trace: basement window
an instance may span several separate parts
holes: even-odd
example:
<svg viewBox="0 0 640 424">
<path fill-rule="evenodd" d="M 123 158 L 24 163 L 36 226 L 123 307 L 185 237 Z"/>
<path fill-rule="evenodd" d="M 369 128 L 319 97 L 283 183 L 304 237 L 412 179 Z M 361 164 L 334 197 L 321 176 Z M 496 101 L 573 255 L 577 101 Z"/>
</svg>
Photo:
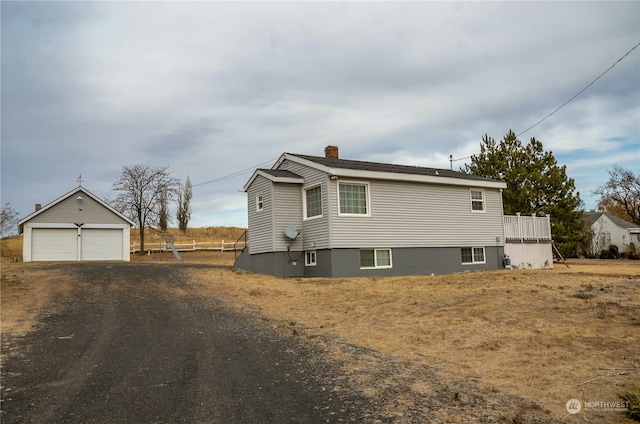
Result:
<svg viewBox="0 0 640 424">
<path fill-rule="evenodd" d="M 363 269 L 388 268 L 392 268 L 392 260 L 391 249 L 364 249 L 360 251 L 360 268 Z"/>
<path fill-rule="evenodd" d="M 485 255 L 485 251 L 484 247 L 466 247 L 461 249 L 461 259 L 463 265 L 474 264 L 479 264 L 486 263 Z"/>
<path fill-rule="evenodd" d="M 315 249 L 314 251 L 306 251 L 305 254 L 305 266 L 316 266 L 317 264 L 317 257 Z"/>
</svg>

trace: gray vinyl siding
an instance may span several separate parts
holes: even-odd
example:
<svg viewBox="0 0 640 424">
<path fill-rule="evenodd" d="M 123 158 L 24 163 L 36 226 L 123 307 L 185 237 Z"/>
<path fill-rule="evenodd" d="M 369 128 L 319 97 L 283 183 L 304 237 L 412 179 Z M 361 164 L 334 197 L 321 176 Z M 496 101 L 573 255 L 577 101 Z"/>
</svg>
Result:
<svg viewBox="0 0 640 424">
<path fill-rule="evenodd" d="M 304 237 L 304 232 L 294 241 L 285 236 L 284 229 L 288 226 L 294 226 L 300 229 L 302 225 L 302 221 L 301 184 L 275 183 L 273 186 L 274 199 L 275 235 L 275 251 L 286 251 L 289 246 L 293 249 L 301 249 Z"/>
<path fill-rule="evenodd" d="M 485 189 L 485 213 L 471 212 L 470 187 L 465 187 L 373 180 L 362 182 L 369 183 L 370 217 L 338 216 L 338 181 L 331 181 L 329 194 L 332 198 L 331 206 L 332 244 L 331 248 L 355 248 L 435 247 L 492 246 L 503 244 L 503 230 L 501 192 L 497 189 Z"/>
<path fill-rule="evenodd" d="M 323 216 L 302 221 L 302 235 L 304 242 L 303 249 L 307 250 L 324 249 L 330 247 L 330 234 L 329 229 L 330 223 L 329 210 L 330 212 L 328 195 L 329 187 L 329 179 L 326 173 L 289 161 L 284 161 L 279 169 L 290 171 L 303 177 L 305 182 L 302 187 L 298 186 L 301 205 L 303 200 L 302 189 L 320 184 L 322 188 L 322 200 Z M 302 210 L 300 210 L 300 217 L 302 217 Z"/>
<path fill-rule="evenodd" d="M 274 183 L 263 177 L 258 175 L 247 192 L 247 200 L 249 227 L 249 250 L 251 254 L 278 251 L 286 251 L 291 242 L 284 234 L 284 228 L 288 226 L 295 226 L 300 228 L 302 219 L 301 200 L 301 184 Z M 256 211 L 256 197 L 259 193 L 263 195 L 263 211 Z M 292 244 L 292 248 L 302 248 L 302 236 Z"/>
<path fill-rule="evenodd" d="M 28 223 L 72 223 L 85 224 L 89 223 L 94 224 L 125 224 L 129 225 L 129 223 L 113 212 L 105 207 L 101 204 L 82 192 L 78 192 L 30 219 Z M 82 197 L 82 200 L 78 200 L 78 196 Z"/>
<path fill-rule="evenodd" d="M 262 176 L 258 176 L 249 188 L 247 192 L 248 221 L 249 227 L 248 237 L 249 239 L 249 252 L 252 254 L 256 253 L 269 252 L 275 250 L 274 231 L 274 216 L 273 187 L 272 182 Z M 259 193 L 263 195 L 263 210 L 259 212 L 256 211 L 256 197 Z"/>
</svg>

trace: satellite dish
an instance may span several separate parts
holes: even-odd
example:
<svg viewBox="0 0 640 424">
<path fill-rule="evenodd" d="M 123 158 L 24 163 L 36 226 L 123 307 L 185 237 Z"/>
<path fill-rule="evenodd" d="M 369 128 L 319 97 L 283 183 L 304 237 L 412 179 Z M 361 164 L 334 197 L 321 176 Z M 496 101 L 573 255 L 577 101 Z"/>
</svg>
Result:
<svg viewBox="0 0 640 424">
<path fill-rule="evenodd" d="M 286 236 L 290 239 L 294 240 L 299 236 L 300 232 L 295 226 L 288 226 L 284 228 L 284 232 Z"/>
</svg>

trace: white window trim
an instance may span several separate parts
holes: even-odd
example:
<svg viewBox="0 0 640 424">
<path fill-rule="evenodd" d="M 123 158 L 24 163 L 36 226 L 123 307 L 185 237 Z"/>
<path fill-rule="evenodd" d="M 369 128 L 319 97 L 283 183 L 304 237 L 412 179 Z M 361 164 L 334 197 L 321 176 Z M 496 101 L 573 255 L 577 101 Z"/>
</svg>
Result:
<svg viewBox="0 0 640 424">
<path fill-rule="evenodd" d="M 469 192 L 470 206 L 471 212 L 474 213 L 486 213 L 486 194 L 484 189 L 472 188 L 471 188 Z M 473 204 L 474 200 L 476 202 L 481 201 L 477 199 L 473 199 L 472 194 L 474 192 L 480 192 L 482 195 L 482 210 L 474 210 L 473 208 Z"/>
<path fill-rule="evenodd" d="M 337 181 L 336 190 L 338 210 L 337 211 L 339 217 L 371 217 L 370 186 L 369 182 L 356 181 L 342 180 Z M 367 214 L 341 213 L 340 195 L 340 185 L 359 185 L 365 187 L 366 202 Z"/>
<path fill-rule="evenodd" d="M 303 219 L 304 221 L 322 218 L 324 214 L 323 196 L 322 183 L 315 184 L 302 188 L 303 192 L 303 200 L 302 204 L 303 210 Z M 310 217 L 307 216 L 307 191 L 318 187 L 320 188 L 321 198 L 321 214 Z"/>
<path fill-rule="evenodd" d="M 390 248 L 375 248 L 373 249 L 360 249 L 361 251 L 364 250 L 372 250 L 374 253 L 374 264 L 376 264 L 372 267 L 362 267 L 361 265 L 360 269 L 389 269 L 393 268 L 393 258 L 392 249 Z M 378 267 L 377 260 L 377 251 L 389 251 L 389 265 L 379 266 Z"/>
<path fill-rule="evenodd" d="M 310 251 L 305 251 L 305 266 L 316 266 L 317 264 L 317 252 L 316 250 L 312 250 Z M 312 254 L 313 254 L 313 261 L 309 261 L 309 255 Z"/>
<path fill-rule="evenodd" d="M 465 248 L 467 249 L 471 249 L 471 256 L 472 262 L 462 262 L 462 265 L 469 265 L 486 264 L 486 250 L 484 247 L 474 246 L 466 246 L 460 248 L 460 251 Z M 483 252 L 483 256 L 484 260 L 482 261 L 475 261 L 474 249 L 482 249 Z"/>
<path fill-rule="evenodd" d="M 262 212 L 264 209 L 264 196 L 262 193 L 258 193 L 260 194 L 257 194 L 255 199 L 256 205 L 256 212 Z"/>
</svg>

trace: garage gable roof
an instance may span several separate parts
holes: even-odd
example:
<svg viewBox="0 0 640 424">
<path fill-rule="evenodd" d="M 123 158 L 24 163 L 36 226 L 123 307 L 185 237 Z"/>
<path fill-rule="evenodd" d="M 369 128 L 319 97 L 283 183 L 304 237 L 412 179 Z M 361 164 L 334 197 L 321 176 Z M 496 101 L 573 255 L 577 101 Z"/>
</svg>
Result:
<svg viewBox="0 0 640 424">
<path fill-rule="evenodd" d="M 132 226 L 136 226 L 134 222 L 112 207 L 104 201 L 83 187 L 80 186 L 65 194 L 36 211 L 35 211 L 18 222 L 18 227 L 22 228 L 23 224 L 58 204 L 64 200 L 79 193 L 87 196 L 94 200 L 102 206 L 128 223 Z"/>
</svg>

